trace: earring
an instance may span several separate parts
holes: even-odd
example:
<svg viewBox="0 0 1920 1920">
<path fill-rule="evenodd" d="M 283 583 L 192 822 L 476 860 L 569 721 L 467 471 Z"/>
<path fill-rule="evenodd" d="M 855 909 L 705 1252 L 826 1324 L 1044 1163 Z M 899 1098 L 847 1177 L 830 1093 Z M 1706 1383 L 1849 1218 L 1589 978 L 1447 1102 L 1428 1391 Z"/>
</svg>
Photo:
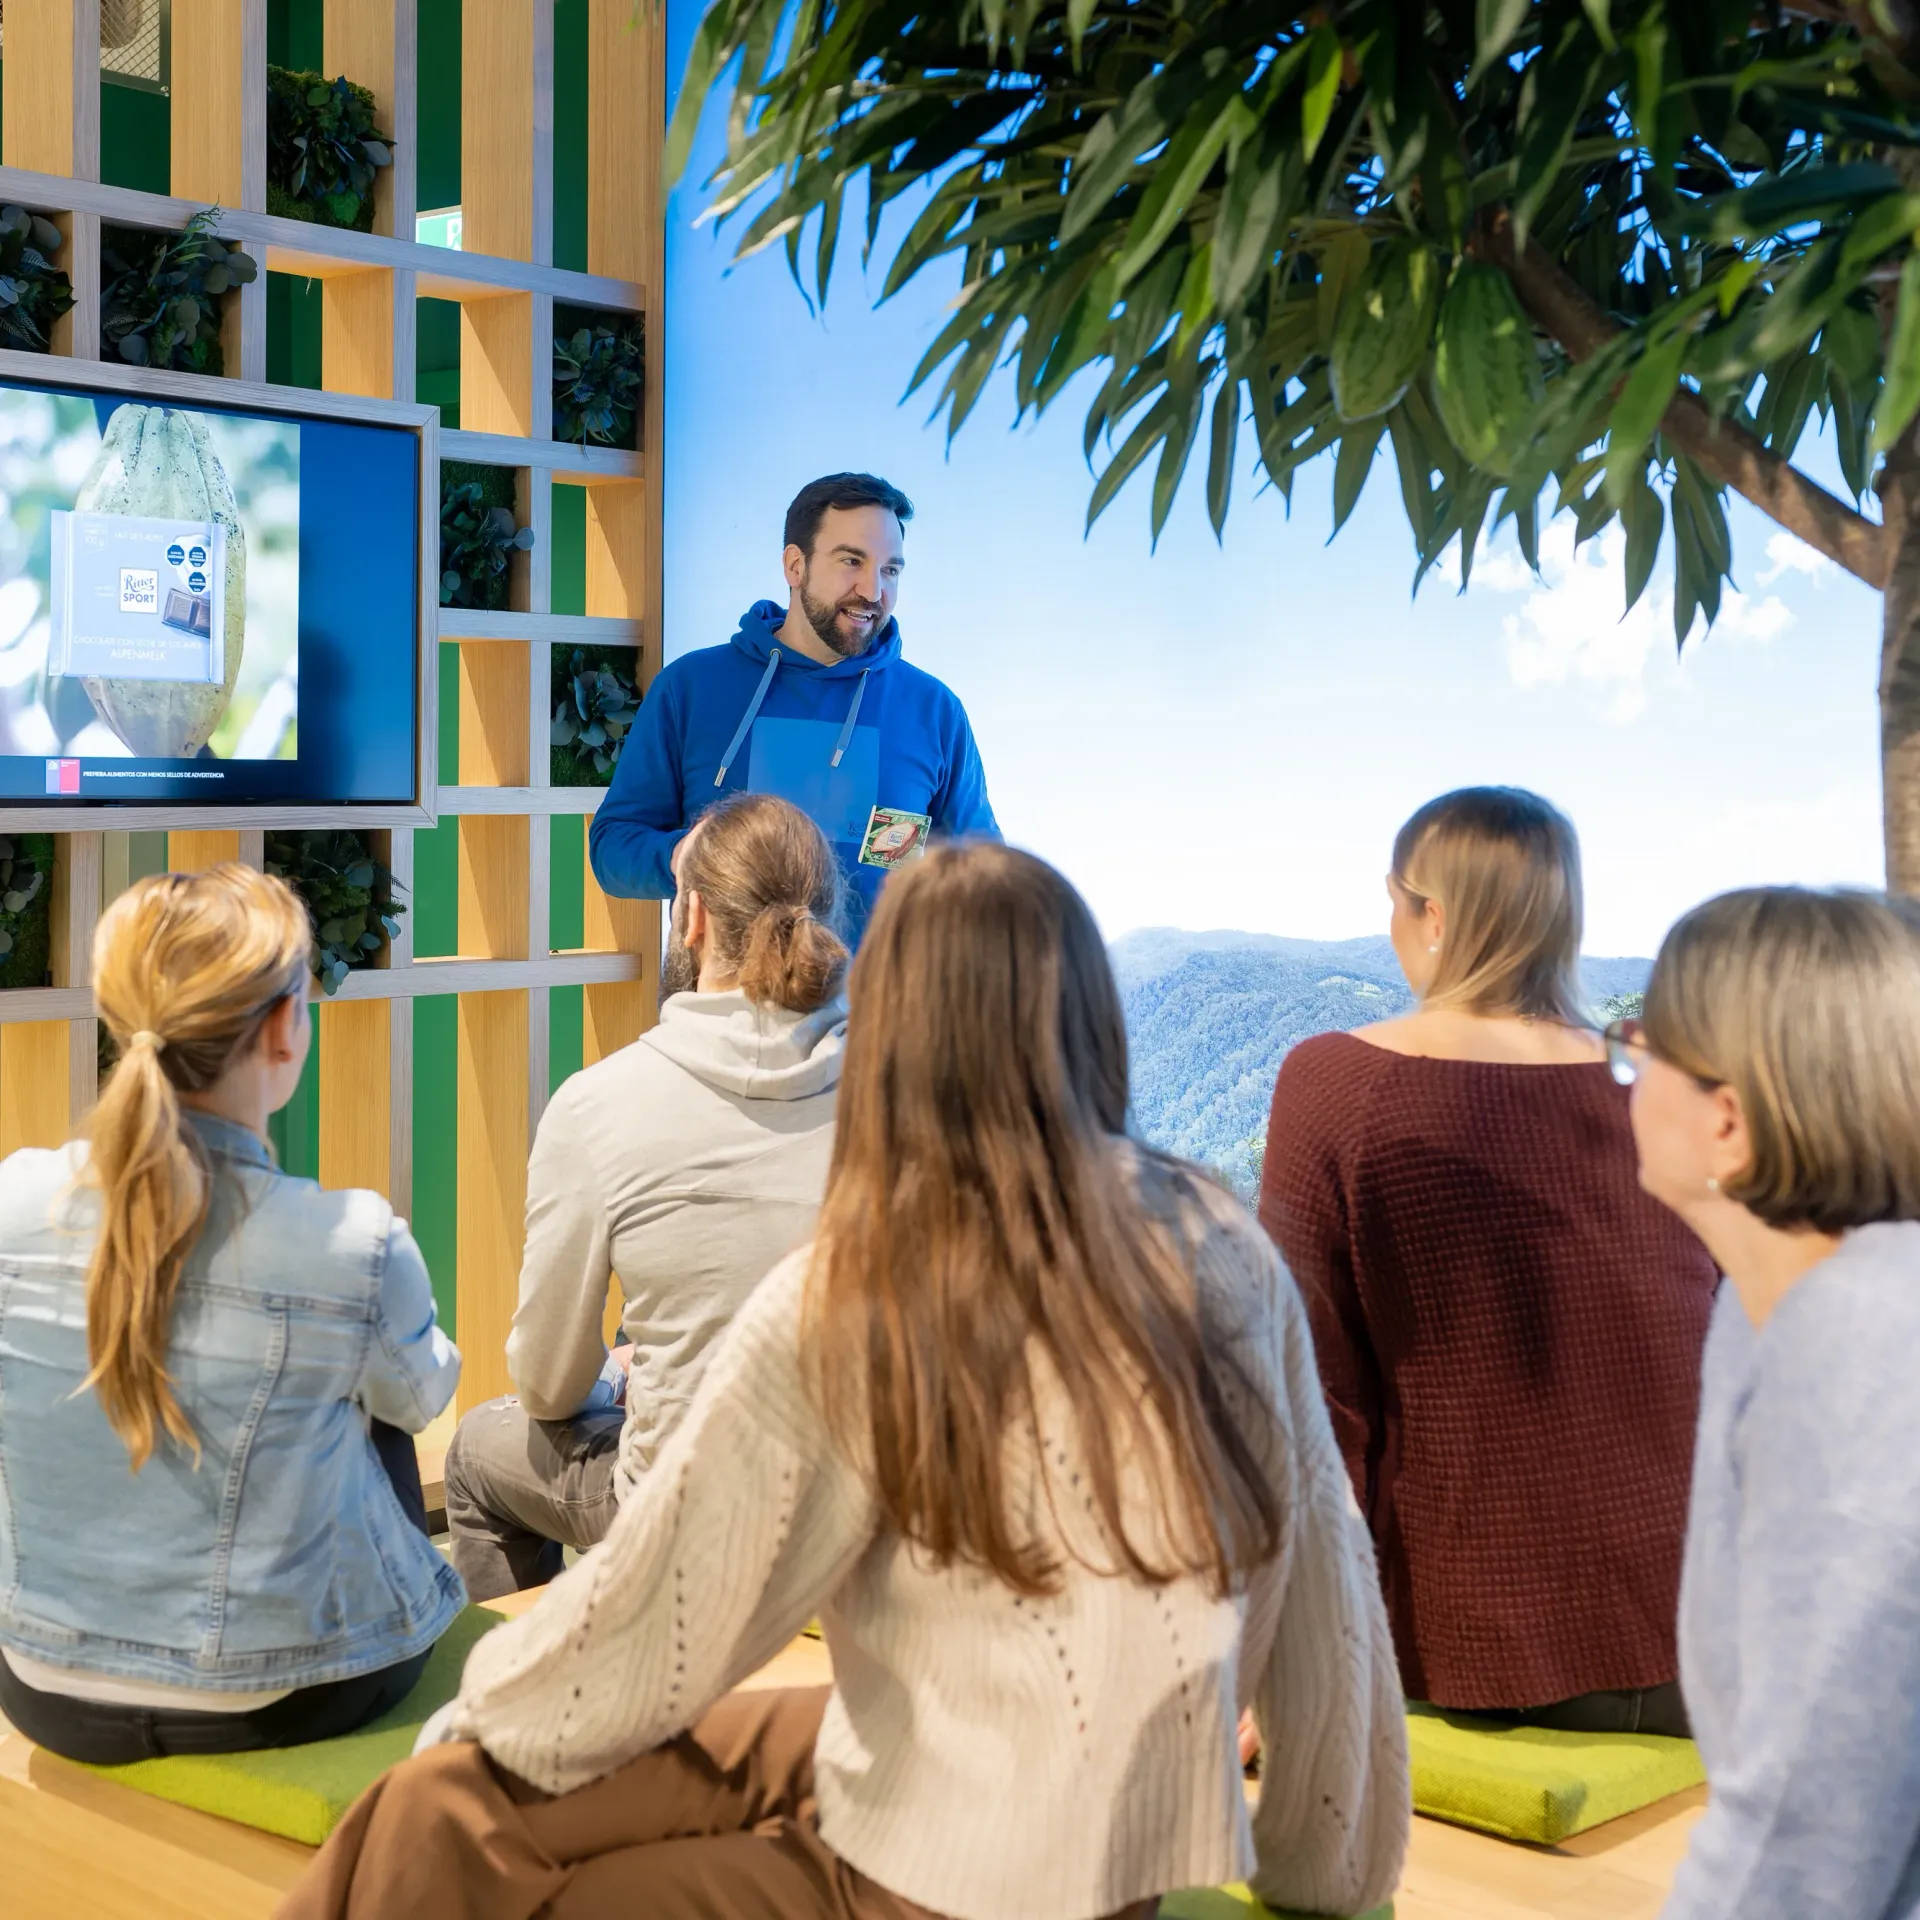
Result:
<svg viewBox="0 0 1920 1920">
<path fill-rule="evenodd" d="M 1717 1193 L 1720 1189 L 1720 1183 L 1716 1176 L 1708 1176 L 1706 1180 L 1706 1186 L 1709 1191 Z"/>
<path fill-rule="evenodd" d="M 1437 942 L 1430 945 L 1428 950 L 1430 954 L 1437 954 L 1441 948 Z"/>
</svg>

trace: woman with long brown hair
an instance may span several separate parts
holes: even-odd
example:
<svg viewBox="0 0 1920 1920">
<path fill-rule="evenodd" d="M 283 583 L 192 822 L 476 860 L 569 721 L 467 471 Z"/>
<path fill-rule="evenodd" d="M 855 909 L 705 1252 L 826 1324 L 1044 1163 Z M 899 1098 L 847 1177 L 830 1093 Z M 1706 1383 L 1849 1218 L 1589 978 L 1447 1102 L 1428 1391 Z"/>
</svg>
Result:
<svg viewBox="0 0 1920 1920">
<path fill-rule="evenodd" d="M 1259 1210 L 1305 1295 L 1335 1430 L 1374 1538 L 1406 1690 L 1416 1700 L 1575 1730 L 1686 1733 L 1673 1630 L 1701 1356 L 1717 1274 L 1697 1240 L 1638 1189 L 1624 1091 L 1614 1084 L 1580 987 L 1581 870 L 1574 826 L 1539 795 L 1511 788 L 1468 788 L 1422 806 L 1396 836 L 1388 882 L 1393 947 L 1419 1005 L 1402 1018 L 1302 1042 L 1285 1057 L 1273 1096 Z"/>
<path fill-rule="evenodd" d="M 411 1439 L 453 1395 L 460 1355 L 437 1329 L 427 1272 L 410 1234 L 379 1195 L 286 1178 L 273 1166 L 266 1121 L 297 1088 L 310 1043 L 307 911 L 283 883 L 238 865 L 142 880 L 112 903 L 97 929 L 94 998 L 120 1055 L 77 1139 L 59 1151 L 20 1150 L 0 1167 L 0 1713 L 37 1743 L 96 1764 L 288 1745 L 345 1734 L 401 1700 L 464 1600 L 459 1581 L 430 1545 Z"/>
<path fill-rule="evenodd" d="M 1246 1876 L 1270 1902 L 1334 1914 L 1368 1909 L 1392 1892 L 1410 1817 L 1402 1710 L 1378 1591 L 1321 1401 L 1301 1306 L 1265 1237 L 1224 1192 L 1126 1139 L 1127 1059 L 1118 997 L 1092 916 L 1063 878 L 1034 858 L 995 845 L 940 848 L 888 882 L 855 963 L 835 1154 L 817 1238 L 770 1273 L 729 1331 L 685 1417 L 596 1550 L 471 1656 L 461 1693 L 415 1757 L 362 1797 L 284 1912 L 317 1915 L 596 1916 L 625 1895 L 657 1919 L 773 1913 L 852 1920 L 1079 1920 L 1149 1913 L 1163 1891 Z M 728 1694 L 818 1612 L 834 1662 L 833 1688 Z M 1249 1703 L 1268 1738 L 1260 1800 L 1249 1825 L 1234 1731 Z"/>
</svg>

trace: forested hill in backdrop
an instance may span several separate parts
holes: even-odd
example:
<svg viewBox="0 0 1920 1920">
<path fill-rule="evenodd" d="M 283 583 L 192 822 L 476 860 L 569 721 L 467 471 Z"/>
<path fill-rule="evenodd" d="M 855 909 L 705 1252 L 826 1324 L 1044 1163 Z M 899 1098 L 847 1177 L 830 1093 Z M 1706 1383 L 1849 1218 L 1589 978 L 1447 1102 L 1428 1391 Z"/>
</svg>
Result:
<svg viewBox="0 0 1920 1920">
<path fill-rule="evenodd" d="M 1142 1137 L 1167 1150 L 1218 1169 L 1241 1194 L 1250 1196 L 1257 1184 L 1272 1089 L 1280 1061 L 1292 1044 L 1324 1031 L 1353 1029 L 1407 1011 L 1413 1003 L 1386 936 L 1326 942 L 1230 931 L 1193 932 L 1155 927 L 1124 935 L 1109 948 L 1125 1009 L 1130 1044 L 1134 1122 Z M 1581 963 L 1586 990 L 1597 1010 L 1618 996 L 1639 994 L 1652 964 L 1644 958 L 1588 958 Z"/>
</svg>

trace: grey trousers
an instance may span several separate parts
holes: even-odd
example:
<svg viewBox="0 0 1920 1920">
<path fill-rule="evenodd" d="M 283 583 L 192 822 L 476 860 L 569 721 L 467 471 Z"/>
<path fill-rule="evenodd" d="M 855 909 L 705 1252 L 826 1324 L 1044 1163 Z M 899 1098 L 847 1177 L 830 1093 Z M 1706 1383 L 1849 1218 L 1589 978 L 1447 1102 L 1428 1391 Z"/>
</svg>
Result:
<svg viewBox="0 0 1920 1920">
<path fill-rule="evenodd" d="M 546 1422 L 533 1419 L 514 1396 L 503 1396 L 477 1406 L 460 1421 L 445 1460 L 445 1499 L 453 1562 L 475 1602 L 549 1582 L 563 1569 L 563 1547 L 585 1550 L 598 1543 L 611 1527 L 616 1511 L 615 1475 L 624 1411 L 587 1412 L 568 1421 Z"/>
</svg>

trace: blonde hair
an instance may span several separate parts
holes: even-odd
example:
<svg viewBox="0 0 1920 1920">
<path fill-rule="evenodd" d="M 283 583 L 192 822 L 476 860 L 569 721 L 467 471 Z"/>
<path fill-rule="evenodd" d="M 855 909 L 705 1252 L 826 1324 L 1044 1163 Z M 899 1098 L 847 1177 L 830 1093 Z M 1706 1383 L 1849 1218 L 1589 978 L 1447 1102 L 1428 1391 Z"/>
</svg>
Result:
<svg viewBox="0 0 1920 1920">
<path fill-rule="evenodd" d="M 838 992 L 848 964 L 848 950 L 836 931 L 841 905 L 841 880 L 837 862 L 820 828 L 798 807 L 773 795 L 742 793 L 725 798 L 703 815 L 680 868 L 681 891 L 699 893 L 709 917 L 714 961 L 723 972 L 732 973 L 750 1000 L 802 1013 L 814 1012 Z"/>
<path fill-rule="evenodd" d="M 196 1436 L 172 1389 L 167 1367 L 173 1303 L 182 1270 L 204 1223 L 210 1199 L 210 1170 L 199 1140 L 182 1116 L 179 1094 L 205 1090 L 254 1042 L 269 1012 L 304 986 L 312 931 L 305 908 L 284 882 L 231 863 L 199 874 L 168 874 L 139 881 L 116 899 L 101 918 L 93 948 L 94 995 L 120 1056 L 82 1130 L 91 1150 L 84 1180 L 101 1191 L 100 1225 L 87 1276 L 88 1380 L 137 1471 L 152 1454 L 161 1430 L 197 1453 Z"/>
<path fill-rule="evenodd" d="M 1740 1102 L 1753 1149 L 1749 1166 L 1721 1189 L 1768 1225 L 1838 1232 L 1874 1222 L 1920 1218 L 1920 924 L 1913 906 L 1863 891 L 1771 887 L 1732 891 L 1691 910 L 1665 936 L 1647 988 L 1642 1025 L 1651 1052 L 1698 1079 L 1731 1087 Z"/>
<path fill-rule="evenodd" d="M 1446 921 L 1435 973 L 1421 999 L 1426 1008 L 1448 1007 L 1483 1015 L 1515 1015 L 1581 1026 L 1591 1025 L 1578 975 L 1583 913 L 1579 844 L 1572 822 L 1538 795 L 1514 787 L 1458 789 L 1425 804 L 1402 826 L 1393 844 L 1392 878 L 1420 911 L 1429 900 L 1440 904 Z"/>
</svg>

